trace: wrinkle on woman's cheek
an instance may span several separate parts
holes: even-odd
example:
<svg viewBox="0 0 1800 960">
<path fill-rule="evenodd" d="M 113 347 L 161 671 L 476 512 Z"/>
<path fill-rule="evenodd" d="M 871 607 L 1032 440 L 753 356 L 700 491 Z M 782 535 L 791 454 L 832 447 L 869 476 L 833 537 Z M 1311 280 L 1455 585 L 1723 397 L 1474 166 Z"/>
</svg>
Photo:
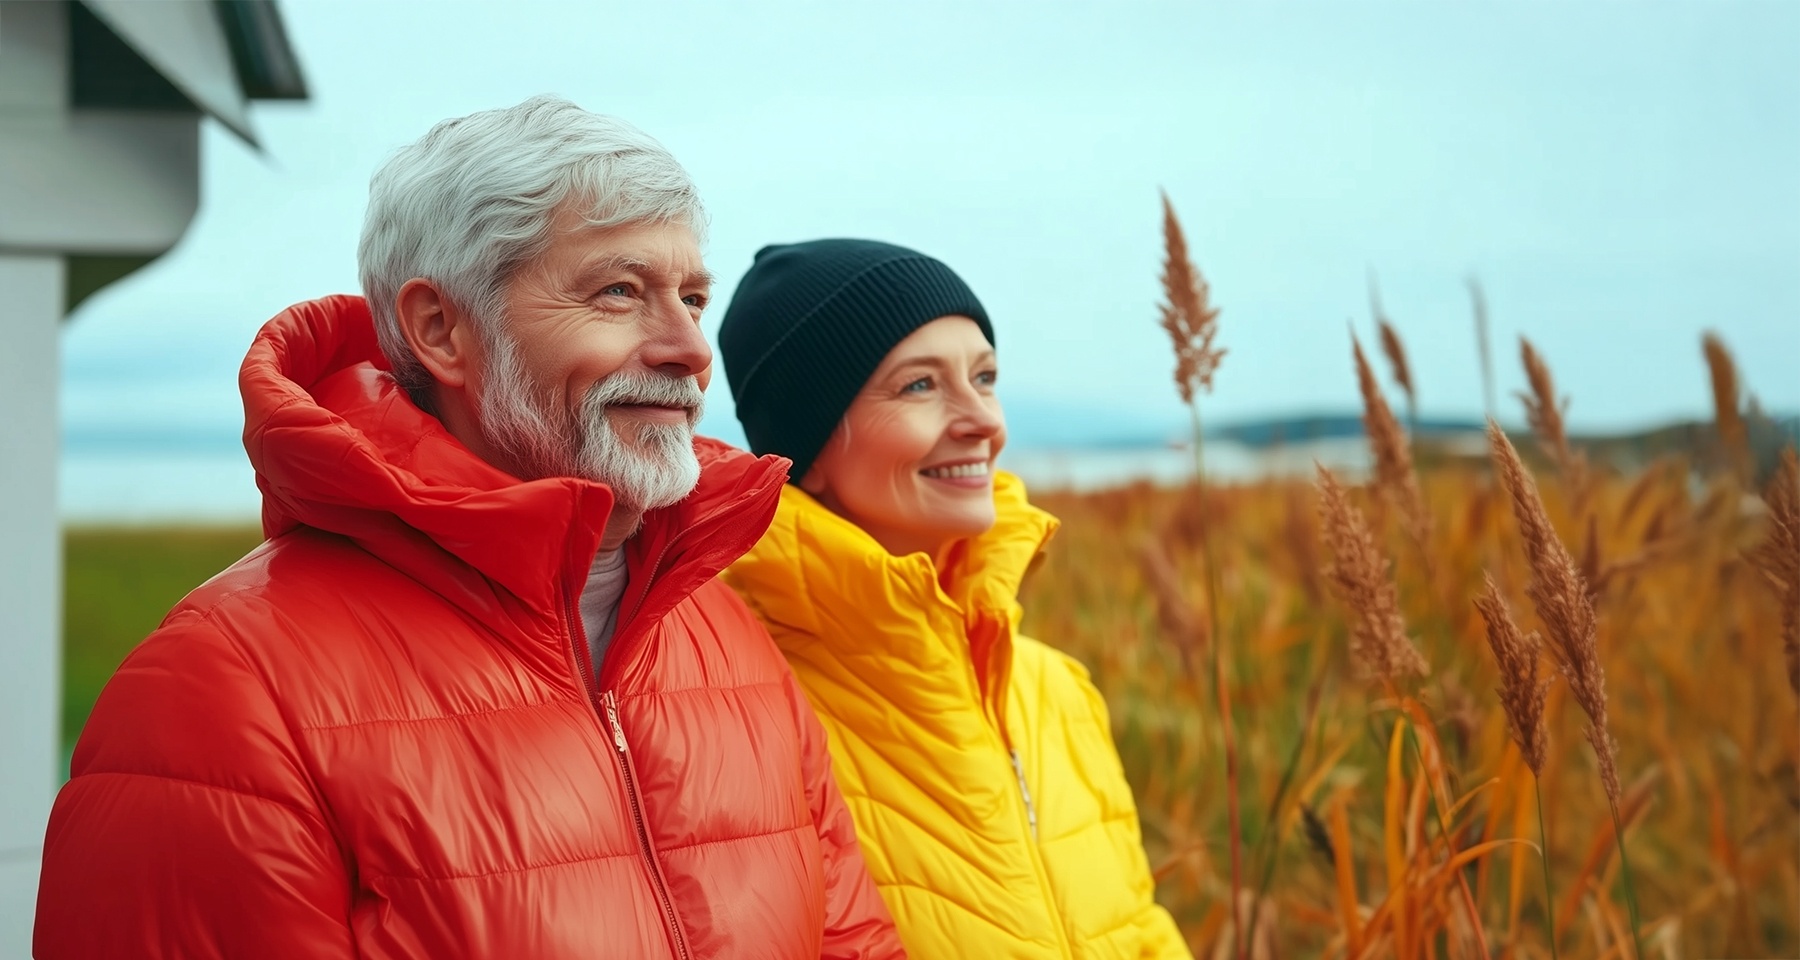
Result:
<svg viewBox="0 0 1800 960">
<path fill-rule="evenodd" d="M 838 445 L 837 458 L 842 466 L 837 472 L 841 481 L 854 484 L 858 489 L 839 489 L 840 499 L 862 504 L 872 520 L 879 516 L 888 523 L 903 513 L 914 492 L 908 488 L 912 453 L 909 449 L 909 432 L 904 409 L 885 397 L 867 397 L 857 400 L 857 407 L 840 425 L 831 442 Z"/>
<path fill-rule="evenodd" d="M 844 420 L 836 431 L 832 442 L 840 444 L 840 455 L 865 462 L 871 458 L 886 460 L 893 457 L 892 428 L 899 413 L 890 407 L 877 403 L 871 403 Z"/>
</svg>

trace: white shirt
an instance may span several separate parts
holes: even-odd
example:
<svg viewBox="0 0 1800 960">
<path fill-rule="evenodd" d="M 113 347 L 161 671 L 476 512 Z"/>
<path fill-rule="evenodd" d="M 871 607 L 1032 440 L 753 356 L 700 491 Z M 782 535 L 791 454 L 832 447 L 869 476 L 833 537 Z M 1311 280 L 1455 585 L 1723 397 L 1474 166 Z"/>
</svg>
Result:
<svg viewBox="0 0 1800 960">
<path fill-rule="evenodd" d="M 597 554 L 579 598 L 579 610 L 590 648 L 593 669 L 597 680 L 605 653 L 612 639 L 619 607 L 627 583 L 627 570 L 624 548 Z"/>
</svg>

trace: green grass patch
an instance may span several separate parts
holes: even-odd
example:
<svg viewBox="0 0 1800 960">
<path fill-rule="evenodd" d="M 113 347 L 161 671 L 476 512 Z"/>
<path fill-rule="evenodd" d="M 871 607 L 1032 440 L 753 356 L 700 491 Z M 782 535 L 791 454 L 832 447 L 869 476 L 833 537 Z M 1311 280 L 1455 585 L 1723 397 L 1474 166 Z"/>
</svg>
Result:
<svg viewBox="0 0 1800 960">
<path fill-rule="evenodd" d="M 182 597 L 254 548 L 263 538 L 256 527 L 134 527 L 130 528 L 68 528 L 64 534 L 64 655 L 62 733 L 65 746 L 73 744 L 105 683 L 123 660 L 160 622 Z"/>
</svg>

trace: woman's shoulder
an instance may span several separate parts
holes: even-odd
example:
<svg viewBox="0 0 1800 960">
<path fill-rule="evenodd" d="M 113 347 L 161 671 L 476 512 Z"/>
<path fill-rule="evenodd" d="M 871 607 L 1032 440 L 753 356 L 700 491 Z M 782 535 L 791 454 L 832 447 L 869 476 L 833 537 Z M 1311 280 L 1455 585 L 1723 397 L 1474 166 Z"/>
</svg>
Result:
<svg viewBox="0 0 1800 960">
<path fill-rule="evenodd" d="M 1036 714 L 1081 712 L 1098 718 L 1103 725 L 1106 721 L 1106 705 L 1087 667 L 1078 659 L 1042 641 L 1023 635 L 1014 635 L 1011 685 L 1028 712 Z"/>
</svg>

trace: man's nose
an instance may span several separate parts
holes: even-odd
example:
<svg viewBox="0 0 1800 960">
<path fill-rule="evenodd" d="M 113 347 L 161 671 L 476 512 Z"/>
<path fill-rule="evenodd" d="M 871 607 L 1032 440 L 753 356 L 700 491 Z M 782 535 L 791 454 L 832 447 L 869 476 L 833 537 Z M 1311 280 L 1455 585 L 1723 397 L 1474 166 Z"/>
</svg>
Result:
<svg viewBox="0 0 1800 960">
<path fill-rule="evenodd" d="M 642 351 L 645 364 L 661 373 L 673 377 L 698 376 L 712 364 L 712 350 L 690 312 L 688 306 L 677 297 L 671 296 L 668 303 L 656 303 L 650 324 L 652 331 Z"/>
</svg>

